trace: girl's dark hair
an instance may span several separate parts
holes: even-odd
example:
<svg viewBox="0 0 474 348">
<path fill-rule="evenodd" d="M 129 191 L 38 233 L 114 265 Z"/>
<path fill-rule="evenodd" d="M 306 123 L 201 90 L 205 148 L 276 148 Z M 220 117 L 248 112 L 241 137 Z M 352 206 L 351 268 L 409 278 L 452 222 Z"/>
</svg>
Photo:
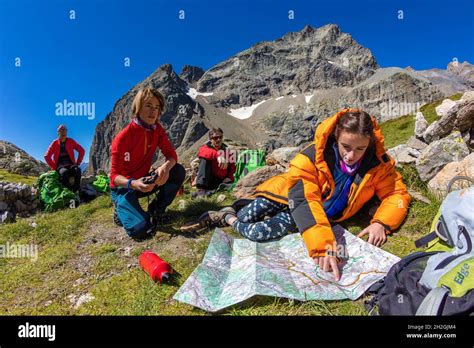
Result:
<svg viewBox="0 0 474 348">
<path fill-rule="evenodd" d="M 346 131 L 352 133 L 360 134 L 369 138 L 370 140 L 370 144 L 374 144 L 376 140 L 375 138 L 373 122 L 369 114 L 363 111 L 350 111 L 345 114 L 337 121 L 336 126 L 334 130 L 334 136 L 337 141 L 342 131 Z"/>
</svg>

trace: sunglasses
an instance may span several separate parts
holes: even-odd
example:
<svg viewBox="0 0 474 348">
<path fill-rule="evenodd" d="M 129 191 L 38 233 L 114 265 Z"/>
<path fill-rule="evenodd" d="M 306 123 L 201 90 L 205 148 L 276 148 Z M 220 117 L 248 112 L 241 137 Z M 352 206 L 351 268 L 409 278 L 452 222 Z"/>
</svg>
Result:
<svg viewBox="0 0 474 348">
<path fill-rule="evenodd" d="M 216 140 L 221 139 L 224 137 L 222 136 L 213 136 L 211 139 Z"/>
</svg>

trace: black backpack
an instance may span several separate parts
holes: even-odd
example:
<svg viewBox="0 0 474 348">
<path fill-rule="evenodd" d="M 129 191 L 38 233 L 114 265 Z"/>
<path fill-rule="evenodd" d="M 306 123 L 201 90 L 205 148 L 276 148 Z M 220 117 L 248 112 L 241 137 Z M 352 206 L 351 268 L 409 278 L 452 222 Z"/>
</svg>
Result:
<svg viewBox="0 0 474 348">
<path fill-rule="evenodd" d="M 367 291 L 368 295 L 373 295 L 371 299 L 365 302 L 365 306 L 371 315 L 415 315 L 430 290 L 419 283 L 421 277 L 425 268 L 429 258 L 433 255 L 440 252 L 436 251 L 433 252 L 416 252 L 402 259 L 390 269 L 385 278 L 374 284 Z M 474 312 L 474 291 L 471 290 L 465 295 L 461 297 L 451 297 L 447 292 L 439 304 L 437 304 L 437 315 L 472 315 Z M 378 314 L 376 310 L 378 307 Z"/>
</svg>

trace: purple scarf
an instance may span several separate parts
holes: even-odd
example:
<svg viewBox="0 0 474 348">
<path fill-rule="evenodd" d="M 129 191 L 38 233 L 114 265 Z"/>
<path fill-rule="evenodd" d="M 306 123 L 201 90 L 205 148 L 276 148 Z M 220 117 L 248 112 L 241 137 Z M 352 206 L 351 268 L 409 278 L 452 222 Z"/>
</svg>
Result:
<svg viewBox="0 0 474 348">
<path fill-rule="evenodd" d="M 348 175 L 353 175 L 359 168 L 361 164 L 362 160 L 363 157 L 353 165 L 351 166 L 347 164 L 342 160 L 339 160 L 340 167 L 343 172 Z"/>
</svg>

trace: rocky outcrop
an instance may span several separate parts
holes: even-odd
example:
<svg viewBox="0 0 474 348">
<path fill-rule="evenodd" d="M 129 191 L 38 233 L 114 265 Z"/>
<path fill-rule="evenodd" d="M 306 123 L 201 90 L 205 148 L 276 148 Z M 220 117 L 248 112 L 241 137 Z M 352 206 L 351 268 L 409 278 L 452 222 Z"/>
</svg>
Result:
<svg viewBox="0 0 474 348">
<path fill-rule="evenodd" d="M 38 176 L 43 173 L 49 170 L 49 167 L 44 163 L 35 159 L 23 150 L 11 143 L 6 141 L 0 140 L 0 168 L 6 170 L 10 172 L 28 176 Z"/>
<path fill-rule="evenodd" d="M 461 160 L 469 154 L 469 150 L 460 133 L 461 132 L 454 132 L 446 137 L 432 142 L 422 151 L 416 162 L 416 167 L 421 179 L 426 182 L 431 179 L 448 163 Z"/>
<path fill-rule="evenodd" d="M 267 165 L 274 165 L 278 164 L 286 168 L 288 168 L 291 161 L 299 152 L 299 147 L 282 147 L 284 148 L 279 148 L 275 150 L 270 154 L 267 156 L 266 161 Z"/>
<path fill-rule="evenodd" d="M 418 139 L 414 136 L 410 137 L 406 144 L 409 147 L 416 150 L 420 151 L 424 150 L 427 146 L 427 144 L 422 141 Z"/>
<path fill-rule="evenodd" d="M 428 127 L 428 123 L 424 117 L 423 113 L 421 112 L 417 112 L 415 118 L 415 127 L 414 132 L 416 137 L 420 139 L 424 137 L 423 136 L 424 133 Z"/>
<path fill-rule="evenodd" d="M 180 78 L 189 84 L 193 84 L 196 82 L 204 75 L 205 71 L 202 69 L 198 67 L 188 65 L 184 65 L 181 72 L 179 75 Z"/>
<path fill-rule="evenodd" d="M 452 162 L 445 165 L 428 183 L 428 189 L 434 194 L 439 197 L 444 197 L 446 194 L 448 185 L 452 178 L 456 176 L 463 176 L 468 177 L 474 180 L 474 153 L 472 153 L 460 161 L 456 162 Z M 456 181 L 452 186 L 451 190 L 459 189 L 465 187 L 466 182 L 460 181 Z"/>
<path fill-rule="evenodd" d="M 449 134 L 454 130 L 456 130 L 462 133 L 469 132 L 474 126 L 474 93 L 465 93 L 462 99 L 452 104 L 447 108 L 441 110 L 441 118 L 430 125 L 423 134 L 424 142 L 430 142 L 434 140 L 440 139 Z"/>
<path fill-rule="evenodd" d="M 251 172 L 237 182 L 237 183 L 233 190 L 233 193 L 236 198 L 247 198 L 251 196 L 255 192 L 255 188 L 260 184 L 272 177 L 279 174 L 283 173 L 286 169 L 280 165 L 273 165 L 271 166 L 266 166 L 257 169 Z"/>
<path fill-rule="evenodd" d="M 441 104 L 436 107 L 435 109 L 436 113 L 439 117 L 443 117 L 455 104 L 456 106 L 456 102 L 450 99 L 444 99 Z"/>
<path fill-rule="evenodd" d="M 38 198 L 36 189 L 24 184 L 5 182 L 0 182 L 0 223 L 14 222 L 17 215 L 24 217 L 28 216 L 36 212 L 40 206 L 40 202 Z"/>
</svg>

